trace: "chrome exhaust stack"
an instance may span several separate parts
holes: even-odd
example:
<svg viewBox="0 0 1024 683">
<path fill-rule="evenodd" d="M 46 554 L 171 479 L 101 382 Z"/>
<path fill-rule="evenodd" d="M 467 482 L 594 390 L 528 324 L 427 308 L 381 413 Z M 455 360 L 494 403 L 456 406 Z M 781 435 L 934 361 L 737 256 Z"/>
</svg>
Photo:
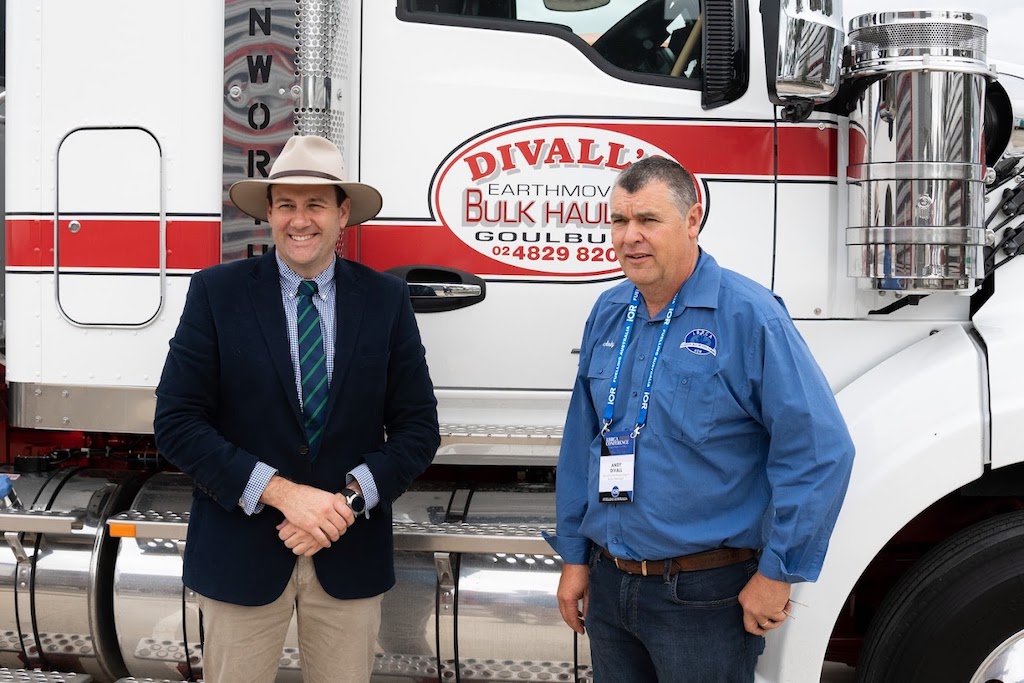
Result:
<svg viewBox="0 0 1024 683">
<path fill-rule="evenodd" d="M 984 280 L 985 215 L 984 108 L 987 81 L 994 76 L 986 61 L 987 21 L 978 14 L 948 11 L 905 11 L 865 14 L 851 20 L 843 74 L 856 94 L 850 116 L 847 179 L 849 190 L 848 273 L 869 289 L 907 292 L 972 291 Z"/>
</svg>

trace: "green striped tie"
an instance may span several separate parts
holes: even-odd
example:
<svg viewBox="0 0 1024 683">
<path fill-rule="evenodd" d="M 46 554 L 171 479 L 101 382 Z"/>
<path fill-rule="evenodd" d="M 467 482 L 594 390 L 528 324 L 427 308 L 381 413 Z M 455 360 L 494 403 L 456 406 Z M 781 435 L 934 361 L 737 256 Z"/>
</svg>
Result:
<svg viewBox="0 0 1024 683">
<path fill-rule="evenodd" d="M 319 314 L 313 299 L 319 290 L 315 281 L 304 280 L 300 284 L 298 291 L 297 315 L 298 343 L 300 365 L 304 422 L 309 448 L 309 456 L 311 460 L 316 458 L 326 419 L 326 406 L 328 398 L 328 374 Z"/>
</svg>

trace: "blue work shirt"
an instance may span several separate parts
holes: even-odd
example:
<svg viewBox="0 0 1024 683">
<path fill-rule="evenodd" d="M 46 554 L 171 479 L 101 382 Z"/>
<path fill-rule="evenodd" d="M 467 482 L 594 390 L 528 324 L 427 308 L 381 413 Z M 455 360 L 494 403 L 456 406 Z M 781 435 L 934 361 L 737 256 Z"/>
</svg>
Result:
<svg viewBox="0 0 1024 683">
<path fill-rule="evenodd" d="M 600 431 L 633 284 L 629 280 L 601 294 L 584 329 L 577 377 L 564 430 L 557 472 L 557 536 L 549 541 L 566 563 L 585 564 L 593 542 L 617 557 L 636 560 L 659 560 L 722 547 L 763 549 L 759 571 L 770 579 L 793 582 L 817 579 L 849 479 L 855 449 L 830 387 L 780 300 L 764 287 L 721 266 L 702 250 L 694 273 L 683 283 L 654 377 L 648 420 L 636 440 L 634 503 L 601 503 L 598 499 Z M 631 430 L 635 425 L 651 356 L 662 328 L 664 310 L 652 318 L 642 302 L 623 360 L 611 431 Z"/>
</svg>

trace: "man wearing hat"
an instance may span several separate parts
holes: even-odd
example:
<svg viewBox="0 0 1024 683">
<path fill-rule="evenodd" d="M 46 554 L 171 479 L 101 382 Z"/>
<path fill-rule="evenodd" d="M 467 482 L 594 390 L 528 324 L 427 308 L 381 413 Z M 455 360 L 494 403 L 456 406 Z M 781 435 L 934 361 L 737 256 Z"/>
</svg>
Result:
<svg viewBox="0 0 1024 683">
<path fill-rule="evenodd" d="M 275 248 L 259 258 L 226 263 L 195 273 L 157 390 L 155 430 L 159 451 L 195 482 L 182 581 L 198 595 L 204 624 L 203 677 L 207 682 L 274 681 L 288 627 L 295 610 L 304 680 L 319 682 L 370 680 L 383 593 L 395 583 L 390 504 L 427 468 L 439 444 L 436 402 L 405 282 L 337 257 L 334 250 L 342 228 L 374 218 L 382 206 L 381 194 L 368 185 L 346 181 L 341 152 L 331 142 L 316 136 L 296 136 L 285 145 L 268 178 L 241 181 L 230 188 L 230 198 L 242 211 L 271 225 Z"/>
</svg>

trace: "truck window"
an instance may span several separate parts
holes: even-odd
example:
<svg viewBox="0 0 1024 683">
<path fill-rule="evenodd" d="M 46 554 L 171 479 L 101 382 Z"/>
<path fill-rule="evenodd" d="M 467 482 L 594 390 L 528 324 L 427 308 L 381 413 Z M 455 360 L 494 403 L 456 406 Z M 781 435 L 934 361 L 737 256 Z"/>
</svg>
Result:
<svg viewBox="0 0 1024 683">
<path fill-rule="evenodd" d="M 600 7 L 574 11 L 557 11 L 546 8 L 544 0 L 403 0 L 398 15 L 404 20 L 472 26 L 487 29 L 517 30 L 576 37 L 569 40 L 602 66 L 610 65 L 631 73 L 661 76 L 673 79 L 676 87 L 699 89 L 701 82 L 701 40 L 700 25 L 701 9 L 699 0 L 612 0 Z"/>
</svg>

